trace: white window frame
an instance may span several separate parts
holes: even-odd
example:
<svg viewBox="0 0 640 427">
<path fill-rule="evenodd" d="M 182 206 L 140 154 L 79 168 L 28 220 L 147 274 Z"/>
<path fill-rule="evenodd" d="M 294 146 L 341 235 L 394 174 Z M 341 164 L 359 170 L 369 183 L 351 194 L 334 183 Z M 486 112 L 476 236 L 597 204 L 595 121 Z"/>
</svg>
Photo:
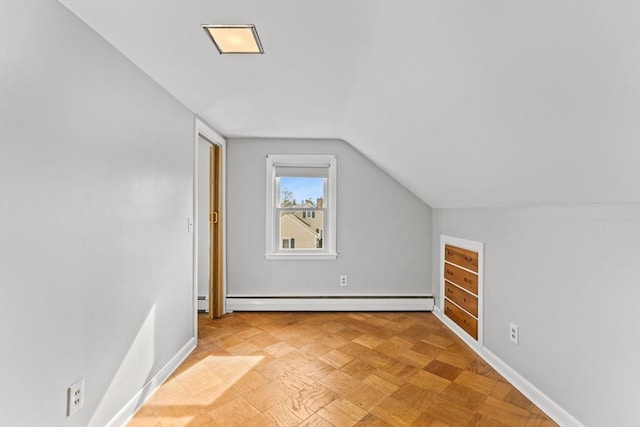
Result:
<svg viewBox="0 0 640 427">
<path fill-rule="evenodd" d="M 270 260 L 290 260 L 294 259 L 309 260 L 333 260 L 337 259 L 336 244 L 337 200 L 337 161 L 335 155 L 297 155 L 269 154 L 266 160 L 266 248 L 265 259 Z M 275 169 L 279 166 L 294 167 L 326 167 L 328 172 L 324 203 L 326 207 L 325 229 L 323 233 L 323 248 L 306 250 L 298 249 L 294 251 L 280 249 L 280 238 L 278 230 L 278 217 L 276 213 L 276 201 L 279 196 L 279 187 Z"/>
</svg>

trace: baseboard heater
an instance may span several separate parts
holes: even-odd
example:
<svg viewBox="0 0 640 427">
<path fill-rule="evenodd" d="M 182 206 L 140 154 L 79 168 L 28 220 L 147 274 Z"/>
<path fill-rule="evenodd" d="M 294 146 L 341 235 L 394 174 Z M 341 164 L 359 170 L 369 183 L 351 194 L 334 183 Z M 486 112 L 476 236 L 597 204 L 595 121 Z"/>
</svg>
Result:
<svg viewBox="0 0 640 427">
<path fill-rule="evenodd" d="M 405 296 L 266 296 L 227 296 L 226 301 L 226 312 L 243 311 L 432 311 L 434 307 L 434 295 L 407 295 Z"/>
<path fill-rule="evenodd" d="M 209 310 L 209 305 L 208 296 L 198 296 L 197 298 L 197 302 L 198 312 L 208 312 Z"/>
</svg>

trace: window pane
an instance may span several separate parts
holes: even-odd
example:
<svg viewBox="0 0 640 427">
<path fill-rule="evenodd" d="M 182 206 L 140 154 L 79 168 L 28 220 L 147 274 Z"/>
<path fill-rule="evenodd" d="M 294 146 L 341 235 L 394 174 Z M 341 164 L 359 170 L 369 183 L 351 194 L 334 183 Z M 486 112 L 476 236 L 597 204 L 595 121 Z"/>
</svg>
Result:
<svg viewBox="0 0 640 427">
<path fill-rule="evenodd" d="M 326 198 L 324 192 L 326 178 L 318 177 L 300 177 L 285 176 L 278 178 L 280 182 L 279 207 L 302 207 L 307 208 L 324 207 L 324 201 Z"/>
<path fill-rule="evenodd" d="M 280 211 L 280 240 L 282 243 L 282 249 L 323 249 L 323 211 L 318 210 L 312 211 Z M 285 242 L 290 243 L 285 246 Z"/>
</svg>

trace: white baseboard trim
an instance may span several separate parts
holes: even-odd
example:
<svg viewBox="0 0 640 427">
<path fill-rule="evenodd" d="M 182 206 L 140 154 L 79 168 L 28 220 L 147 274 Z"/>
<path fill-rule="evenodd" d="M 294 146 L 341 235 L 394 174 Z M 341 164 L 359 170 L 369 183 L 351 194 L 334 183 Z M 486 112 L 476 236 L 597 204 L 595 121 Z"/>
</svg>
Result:
<svg viewBox="0 0 640 427">
<path fill-rule="evenodd" d="M 443 314 L 439 307 L 435 306 L 433 310 L 434 315 L 444 324 L 448 327 L 472 349 L 501 375 L 558 424 L 564 427 L 585 427 L 584 425 L 544 393 L 536 387 L 501 359 L 485 347 L 479 345 L 469 337 L 449 319 Z"/>
<path fill-rule="evenodd" d="M 137 411 L 155 392 L 162 384 L 182 363 L 196 347 L 196 338 L 192 337 L 167 363 L 163 368 L 140 389 L 118 413 L 107 423 L 106 427 L 120 427 L 126 425 Z"/>
<path fill-rule="evenodd" d="M 558 424 L 565 427 L 586 427 L 582 423 L 575 418 L 549 397 L 528 381 L 512 368 L 485 347 L 483 349 L 483 358 L 498 372 Z"/>
<path fill-rule="evenodd" d="M 266 297 L 226 297 L 226 312 L 243 311 L 431 311 L 434 306 L 434 300 L 432 296 L 407 297 L 401 296 L 377 297 Z"/>
</svg>

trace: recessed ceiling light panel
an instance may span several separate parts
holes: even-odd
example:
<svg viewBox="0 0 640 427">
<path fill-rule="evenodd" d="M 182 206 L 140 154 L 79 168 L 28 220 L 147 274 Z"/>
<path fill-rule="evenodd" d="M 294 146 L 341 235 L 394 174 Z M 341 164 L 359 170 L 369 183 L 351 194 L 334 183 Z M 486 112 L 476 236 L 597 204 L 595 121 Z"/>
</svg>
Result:
<svg viewBox="0 0 640 427">
<path fill-rule="evenodd" d="M 254 25 L 249 24 L 247 25 L 203 25 L 203 29 L 205 30 L 220 53 L 221 54 L 264 54 L 263 48 Z"/>
</svg>

